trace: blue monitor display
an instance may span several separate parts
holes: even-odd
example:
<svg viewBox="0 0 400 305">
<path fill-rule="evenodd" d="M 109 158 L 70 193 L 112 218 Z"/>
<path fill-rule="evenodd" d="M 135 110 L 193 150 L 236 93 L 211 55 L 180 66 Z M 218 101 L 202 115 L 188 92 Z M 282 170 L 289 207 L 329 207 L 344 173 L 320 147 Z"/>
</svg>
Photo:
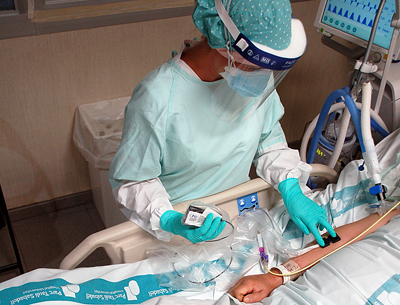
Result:
<svg viewBox="0 0 400 305">
<path fill-rule="evenodd" d="M 319 22 L 333 28 L 366 41 L 368 41 L 374 20 L 380 1 L 378 0 L 327 0 L 321 16 Z M 392 37 L 393 29 L 390 25 L 393 15 L 396 9 L 394 0 L 387 0 L 380 19 L 374 41 L 374 44 L 379 46 L 385 49 L 389 48 L 391 37 Z"/>
</svg>

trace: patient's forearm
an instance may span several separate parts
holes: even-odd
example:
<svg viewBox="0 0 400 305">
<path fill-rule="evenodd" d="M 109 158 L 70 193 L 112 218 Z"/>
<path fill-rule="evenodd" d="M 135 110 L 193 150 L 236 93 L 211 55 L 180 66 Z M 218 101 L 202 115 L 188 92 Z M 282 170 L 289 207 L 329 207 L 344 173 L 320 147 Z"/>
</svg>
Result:
<svg viewBox="0 0 400 305">
<path fill-rule="evenodd" d="M 324 248 L 316 248 L 300 256 L 290 259 L 296 262 L 301 269 L 306 267 L 322 258 L 326 255 L 340 247 L 345 244 L 359 235 L 377 221 L 381 217 L 377 214 L 373 214 L 358 221 L 340 227 L 335 230 L 337 234 L 341 237 L 341 240 L 335 243 L 332 243 L 328 246 Z M 376 230 L 386 224 L 395 216 L 400 214 L 400 210 L 395 210 L 389 214 L 380 221 L 373 227 L 368 231 L 360 237 L 353 241 L 354 242 L 358 241 L 362 239 L 369 234 L 373 233 Z"/>
<path fill-rule="evenodd" d="M 306 268 L 315 262 L 318 261 L 328 254 L 355 238 L 377 221 L 381 217 L 377 214 L 373 214 L 363 219 L 353 223 L 345 225 L 336 229 L 336 233 L 341 237 L 341 240 L 324 248 L 316 248 L 300 256 L 290 259 L 298 265 L 300 269 Z M 265 274 L 255 275 L 244 277 L 238 281 L 234 287 L 232 287 L 229 293 L 240 301 L 242 301 L 246 303 L 257 302 L 268 296 L 274 289 L 283 284 L 283 277 L 270 273 Z M 400 214 L 400 210 L 395 210 L 385 217 L 367 232 L 355 240 L 353 242 L 363 239 L 366 235 L 370 234 L 390 221 L 395 216 Z M 282 273 L 277 269 L 272 267 L 271 271 L 275 273 Z"/>
</svg>

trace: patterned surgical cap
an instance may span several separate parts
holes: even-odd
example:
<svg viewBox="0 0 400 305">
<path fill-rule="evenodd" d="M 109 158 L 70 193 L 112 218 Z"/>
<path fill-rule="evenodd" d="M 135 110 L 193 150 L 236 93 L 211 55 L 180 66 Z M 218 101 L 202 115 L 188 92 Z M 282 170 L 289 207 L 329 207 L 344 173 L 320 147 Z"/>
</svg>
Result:
<svg viewBox="0 0 400 305">
<path fill-rule="evenodd" d="M 253 42 L 259 43 L 276 50 L 281 50 L 285 49 L 289 46 L 291 38 L 291 8 L 289 0 L 231 0 L 230 7 L 226 7 L 228 0 L 222 0 L 231 18 L 241 33 Z M 198 0 L 193 16 L 194 23 L 203 35 L 207 37 L 209 45 L 213 48 L 222 48 L 226 47 L 227 39 L 234 40 L 229 32 L 225 32 L 225 27 L 215 8 L 215 0 Z M 229 37 L 224 33 L 228 33 Z"/>
</svg>

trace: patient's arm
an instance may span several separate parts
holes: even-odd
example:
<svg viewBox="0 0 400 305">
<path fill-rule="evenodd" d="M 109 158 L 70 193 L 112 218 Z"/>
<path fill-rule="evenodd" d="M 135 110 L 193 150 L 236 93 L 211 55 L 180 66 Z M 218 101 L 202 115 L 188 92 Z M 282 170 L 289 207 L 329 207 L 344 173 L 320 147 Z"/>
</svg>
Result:
<svg viewBox="0 0 400 305">
<path fill-rule="evenodd" d="M 229 293 L 240 301 L 247 303 L 258 302 L 268 296 L 274 289 L 283 284 L 283 277 L 268 273 L 266 274 L 247 276 L 241 279 L 230 289 Z M 316 248 L 300 256 L 299 256 L 290 260 L 295 261 L 300 268 L 306 267 L 356 237 L 381 217 L 376 213 L 365 218 L 353 223 L 345 225 L 336 229 L 337 234 L 341 237 L 340 241 L 331 244 L 325 248 Z M 380 227 L 386 224 L 395 216 L 400 214 L 400 210 L 394 210 L 366 233 L 355 241 L 360 240 Z M 271 271 L 275 273 L 282 273 L 277 269 L 272 267 Z"/>
</svg>

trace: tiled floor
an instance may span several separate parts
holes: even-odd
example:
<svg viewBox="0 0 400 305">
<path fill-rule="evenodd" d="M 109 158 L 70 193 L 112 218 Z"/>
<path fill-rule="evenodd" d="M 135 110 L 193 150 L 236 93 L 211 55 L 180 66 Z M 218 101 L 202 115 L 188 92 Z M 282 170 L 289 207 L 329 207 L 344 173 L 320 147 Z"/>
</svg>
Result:
<svg viewBox="0 0 400 305">
<path fill-rule="evenodd" d="M 12 225 L 19 249 L 24 271 L 27 272 L 39 268 L 58 268 L 63 258 L 88 236 L 104 228 L 102 221 L 91 199 L 91 192 L 80 197 L 74 202 L 73 197 L 66 200 L 53 202 L 16 210 L 10 210 L 10 216 Z M 15 262 L 15 259 L 7 228 L 0 229 L 0 267 Z M 80 265 L 86 267 L 104 265 L 110 264 L 110 261 L 103 249 L 97 250 Z M 2 282 L 19 275 L 18 269 L 0 273 L 0 282 Z"/>
</svg>

